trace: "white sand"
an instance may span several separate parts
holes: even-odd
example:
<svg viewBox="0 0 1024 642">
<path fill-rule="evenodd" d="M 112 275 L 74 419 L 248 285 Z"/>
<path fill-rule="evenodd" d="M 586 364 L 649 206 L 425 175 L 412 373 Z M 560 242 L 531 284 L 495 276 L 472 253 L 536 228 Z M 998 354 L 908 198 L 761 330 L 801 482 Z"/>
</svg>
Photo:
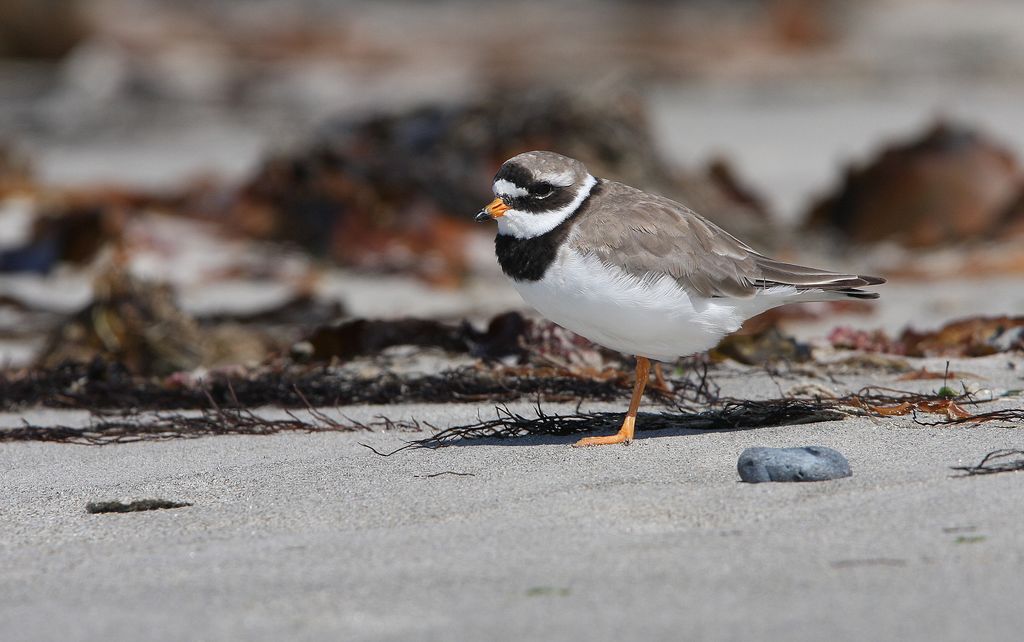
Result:
<svg viewBox="0 0 1024 642">
<path fill-rule="evenodd" d="M 1024 531 L 1021 527 L 1024 475 L 1017 473 L 956 479 L 949 466 L 974 463 L 993 448 L 1024 447 L 1022 429 L 993 424 L 970 428 L 919 428 L 903 417 L 728 432 L 646 434 L 631 446 L 572 450 L 567 439 L 522 439 L 379 457 L 358 444 L 392 449 L 414 435 L 394 433 L 316 434 L 212 438 L 98 447 L 26 443 L 0 445 L 4 507 L 0 527 L 0 639 L 599 639 L 980 640 L 1013 639 L 1024 625 Z M 829 445 L 847 455 L 855 473 L 851 479 L 811 484 L 742 484 L 735 473 L 736 457 L 747 446 Z M 489 405 L 345 408 L 355 418 L 412 416 L 442 425 L 470 421 Z M 195 503 L 190 508 L 129 514 L 88 515 L 83 508 L 88 501 L 149 496 Z M 996 357 L 953 366 L 984 374 L 993 387 L 1019 385 L 1021 375 Z M 732 378 L 756 395 L 772 395 L 775 384 L 762 375 Z M 423 477 L 443 470 L 473 474 Z"/>
</svg>

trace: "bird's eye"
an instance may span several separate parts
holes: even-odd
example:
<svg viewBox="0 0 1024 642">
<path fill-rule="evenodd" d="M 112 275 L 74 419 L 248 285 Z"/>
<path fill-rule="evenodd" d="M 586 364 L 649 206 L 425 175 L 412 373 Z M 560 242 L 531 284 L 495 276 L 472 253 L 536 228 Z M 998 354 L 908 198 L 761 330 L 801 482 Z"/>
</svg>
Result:
<svg viewBox="0 0 1024 642">
<path fill-rule="evenodd" d="M 547 198 L 553 194 L 554 190 L 553 186 L 549 184 L 545 183 L 540 185 L 533 190 L 532 196 L 539 199 Z"/>
</svg>

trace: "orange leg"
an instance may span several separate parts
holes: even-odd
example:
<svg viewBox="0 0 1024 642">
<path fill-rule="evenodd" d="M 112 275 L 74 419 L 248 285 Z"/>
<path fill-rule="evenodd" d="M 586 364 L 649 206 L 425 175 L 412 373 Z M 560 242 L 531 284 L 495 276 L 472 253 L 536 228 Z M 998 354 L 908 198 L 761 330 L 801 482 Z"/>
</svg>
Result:
<svg viewBox="0 0 1024 642">
<path fill-rule="evenodd" d="M 656 362 L 654 368 L 654 387 L 661 392 L 665 394 L 670 394 L 674 391 L 665 378 L 661 362 Z"/>
<path fill-rule="evenodd" d="M 637 357 L 636 370 L 636 380 L 629 408 L 620 430 L 616 434 L 608 436 L 583 438 L 576 443 L 577 447 L 584 446 L 603 445 L 621 443 L 628 443 L 633 440 L 637 411 L 648 379 L 650 367 L 650 360 L 644 357 Z"/>
</svg>

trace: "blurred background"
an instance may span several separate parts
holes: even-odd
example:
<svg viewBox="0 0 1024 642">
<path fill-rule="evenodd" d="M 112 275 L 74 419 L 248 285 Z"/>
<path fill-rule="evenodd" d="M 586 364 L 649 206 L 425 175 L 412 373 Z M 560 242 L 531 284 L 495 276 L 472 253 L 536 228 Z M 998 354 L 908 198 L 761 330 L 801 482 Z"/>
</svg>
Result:
<svg viewBox="0 0 1024 642">
<path fill-rule="evenodd" d="M 823 337 L 833 328 L 927 329 L 966 315 L 1024 313 L 1024 6 L 1017 0 L 762 0 L 534 1 L 0 0 L 0 359 L 9 368 L 111 358 L 142 374 L 259 363 L 278 358 L 324 360 L 351 354 L 323 333 L 345 319 L 417 317 L 479 324 L 523 305 L 495 265 L 491 227 L 472 224 L 472 215 L 489 200 L 490 178 L 503 160 L 527 149 L 552 149 L 581 159 L 596 173 L 678 198 L 758 248 L 785 258 L 890 277 L 879 304 L 806 306 L 759 321 L 753 331 L 776 325 L 802 338 Z"/>
</svg>

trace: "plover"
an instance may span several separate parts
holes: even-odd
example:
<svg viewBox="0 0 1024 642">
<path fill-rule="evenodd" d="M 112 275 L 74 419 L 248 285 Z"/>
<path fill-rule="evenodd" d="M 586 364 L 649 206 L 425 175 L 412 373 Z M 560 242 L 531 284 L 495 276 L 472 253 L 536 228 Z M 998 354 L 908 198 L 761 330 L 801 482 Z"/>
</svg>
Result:
<svg viewBox="0 0 1024 642">
<path fill-rule="evenodd" d="M 554 322 L 605 347 L 636 356 L 636 380 L 629 408 L 619 431 L 615 435 L 583 438 L 576 446 L 628 443 L 633 437 L 637 410 L 648 378 L 650 360 L 667 361 L 709 349 L 751 317 L 783 304 L 848 298 L 875 299 L 879 294 L 858 289 L 886 282 L 883 278 L 839 273 L 777 261 L 763 255 L 680 203 L 610 180 L 593 177 L 582 162 L 552 152 L 534 151 L 517 155 L 504 163 L 493 180 L 494 200 L 476 215 L 477 221 L 497 220 L 495 247 L 498 263 L 525 301 Z"/>
</svg>

